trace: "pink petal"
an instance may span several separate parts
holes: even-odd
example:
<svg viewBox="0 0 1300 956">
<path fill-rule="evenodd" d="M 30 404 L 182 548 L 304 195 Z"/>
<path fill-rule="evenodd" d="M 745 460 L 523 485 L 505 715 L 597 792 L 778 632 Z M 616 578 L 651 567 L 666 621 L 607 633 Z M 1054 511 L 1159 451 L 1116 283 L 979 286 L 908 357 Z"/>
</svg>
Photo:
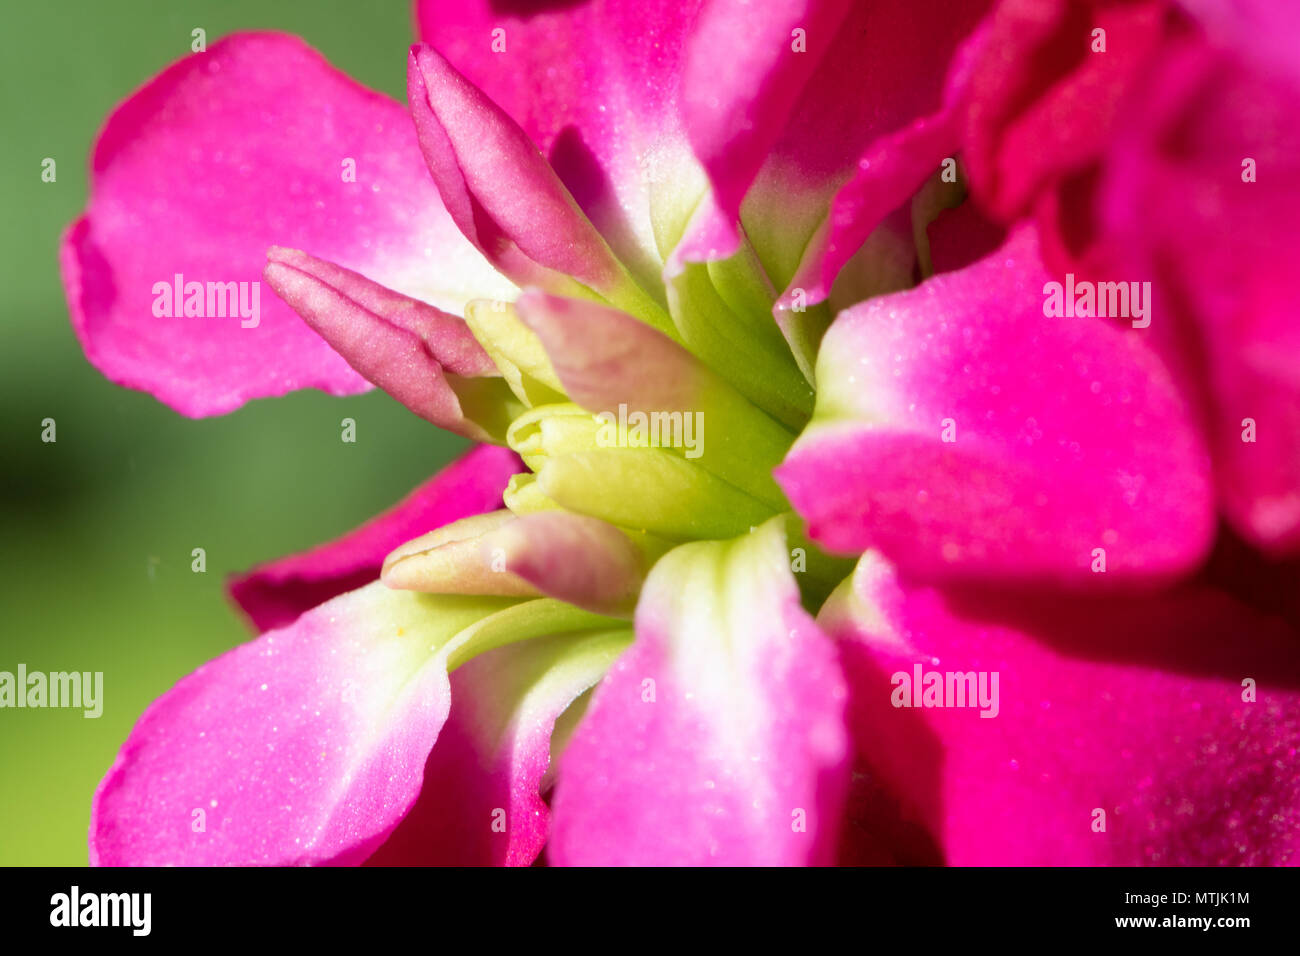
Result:
<svg viewBox="0 0 1300 956">
<path fill-rule="evenodd" d="M 845 668 L 850 676 L 852 725 L 857 748 L 878 782 L 900 800 L 902 817 L 921 821 L 937 841 L 946 862 L 955 865 L 1268 865 L 1295 862 L 1300 848 L 1300 776 L 1295 754 L 1300 740 L 1300 674 L 1294 637 L 1275 619 L 1255 614 L 1221 593 L 1197 586 L 1153 598 L 1100 601 L 969 589 L 945 592 L 910 585 L 876 555 L 866 555 L 854 577 L 827 603 L 817 623 L 843 642 Z M 998 681 L 996 717 L 987 693 L 983 706 L 907 707 L 907 684 L 920 673 L 984 675 L 986 692 Z M 1257 700 L 1246 702 L 1245 679 L 1253 681 Z M 932 700 L 958 704 L 956 695 Z M 897 834 L 881 832 L 886 845 Z"/>
<path fill-rule="evenodd" d="M 537 597 L 540 593 L 537 588 L 507 567 L 503 553 L 491 551 L 487 538 L 491 533 L 515 521 L 515 515 L 505 508 L 463 519 L 406 542 L 385 558 L 380 579 L 390 588 L 449 595 L 495 595 L 517 597 Z"/>
<path fill-rule="evenodd" d="M 445 56 L 463 76 L 507 112 L 544 153 L 571 193 L 622 260 L 648 286 L 657 280 L 663 262 L 649 208 L 652 191 L 674 184 L 677 174 L 693 163 L 677 111 L 684 40 L 697 16 L 698 2 L 674 0 L 590 0 L 533 7 L 482 0 L 417 0 L 416 13 L 421 38 Z"/>
<path fill-rule="evenodd" d="M 803 290 L 806 305 L 826 300 L 838 273 L 890 212 L 907 201 L 956 149 L 956 135 L 951 114 L 943 112 L 919 120 L 898 132 L 874 141 L 860 159 L 854 177 L 835 194 L 827 220 L 818 228 L 805 250 L 797 272 L 779 303 L 780 308 L 791 308 L 795 289 Z"/>
<path fill-rule="evenodd" d="M 789 286 L 807 244 L 826 216 L 834 193 L 859 170 L 858 161 L 874 151 L 889 151 L 909 127 L 939 110 L 944 97 L 946 75 L 953 55 L 987 8 L 985 0 L 955 5 L 943 0 L 885 0 L 869 3 L 854 3 L 790 112 L 790 118 L 758 174 L 742 207 L 742 222 L 775 285 L 783 289 Z M 925 151 L 903 142 L 918 162 Z M 817 37 L 810 28 L 807 49 L 814 51 Z M 720 50 L 716 59 L 726 62 Z"/>
<path fill-rule="evenodd" d="M 991 14 L 970 65 L 964 96 L 963 150 L 974 194 L 985 208 L 1007 223 L 1028 210 L 1038 192 L 1062 177 L 1086 168 L 1105 148 L 1131 85 L 1148 63 L 1163 34 L 1168 5 L 1161 0 L 1116 3 L 1070 0 L 1002 0 Z M 1105 30 L 1106 52 L 1092 52 L 1095 29 Z"/>
<path fill-rule="evenodd" d="M 631 282 L 604 241 L 523 130 L 512 119 L 432 48 L 418 45 L 411 50 L 408 66 L 408 93 L 420 147 L 445 204 L 464 235 L 516 283 L 538 285 L 557 291 L 579 292 L 572 279 L 608 296 L 615 296 Z"/>
<path fill-rule="evenodd" d="M 730 244 L 710 249 L 713 259 L 733 253 L 739 241 L 733 226 L 746 192 L 788 123 L 801 93 L 832 45 L 851 4 L 845 0 L 774 0 L 757 6 L 735 0 L 714 0 L 706 4 L 687 42 L 681 111 L 693 150 L 710 176 L 718 209 L 715 222 L 730 227 Z M 803 31 L 802 44 L 796 40 L 796 31 Z M 691 258 L 704 258 L 702 247 Z M 708 245 L 716 245 L 720 237 L 714 237 Z"/>
<path fill-rule="evenodd" d="M 446 642 L 488 610 L 449 599 L 392 591 L 376 583 L 323 604 L 286 628 L 270 632 L 201 667 L 152 704 L 137 723 L 95 795 L 91 816 L 90 859 L 96 865 L 344 864 L 361 862 L 385 840 L 414 803 L 420 791 L 425 762 L 449 710 Z"/>
<path fill-rule="evenodd" d="M 272 247 L 264 273 L 267 283 L 358 372 L 428 422 L 474 440 L 487 441 L 492 437 L 486 428 L 466 416 L 453 385 L 447 376 L 501 378 L 498 370 L 471 332 L 464 319 L 392 291 L 358 274 L 302 252 Z"/>
<path fill-rule="evenodd" d="M 367 865 L 530 865 L 546 842 L 550 812 L 540 793 L 551 759 L 556 719 L 585 691 L 598 681 L 632 636 L 630 630 L 596 631 L 531 640 L 480 655 L 451 674 L 452 711 L 426 764 L 421 798 L 385 844 L 367 861 Z"/>
<path fill-rule="evenodd" d="M 927 228 L 931 265 L 934 273 L 960 270 L 991 254 L 1006 241 L 1006 230 L 984 217 L 973 202 L 965 201 L 956 207 L 942 212 Z"/>
<path fill-rule="evenodd" d="M 1123 269 L 1153 279 L 1153 295 L 1164 307 L 1152 329 L 1191 393 L 1197 394 L 1214 455 L 1221 506 L 1232 525 L 1256 546 L 1279 553 L 1300 553 L 1300 313 L 1300 298 L 1291 277 L 1300 249 L 1295 223 L 1300 217 L 1300 86 L 1265 75 L 1239 60 L 1212 53 L 1202 43 L 1172 46 L 1118 137 L 1102 177 L 1100 218 L 1108 256 L 1103 268 L 1118 276 Z M 1245 159 L 1254 160 L 1256 182 L 1243 181 Z M 1255 441 L 1243 440 L 1252 422 Z"/>
<path fill-rule="evenodd" d="M 599 519 L 555 509 L 522 516 L 488 535 L 485 544 L 489 550 L 499 549 L 505 569 L 537 587 L 543 593 L 573 605 L 600 613 L 629 615 L 634 608 L 648 564 L 659 548 L 644 535 L 638 536 L 640 547 L 623 531 Z"/>
<path fill-rule="evenodd" d="M 1207 40 L 1235 49 L 1244 58 L 1254 60 L 1263 72 L 1300 81 L 1300 66 L 1294 53 L 1300 45 L 1300 7 L 1274 0 L 1178 0 L 1179 4 L 1204 25 Z"/>
<path fill-rule="evenodd" d="M 230 592 L 260 632 L 287 625 L 311 607 L 377 579 L 385 556 L 402 543 L 462 518 L 498 508 L 510 476 L 523 469 L 515 453 L 499 447 L 483 446 L 473 450 L 423 484 L 394 507 L 337 540 L 300 554 L 273 561 L 231 581 Z"/>
<path fill-rule="evenodd" d="M 842 725 L 843 688 L 832 649 L 801 607 L 779 518 L 744 539 L 684 545 L 659 561 L 645 584 L 637 614 L 637 641 L 606 676 L 559 767 L 549 860 L 570 865 L 768 865 L 824 862 L 833 851 L 845 784 L 845 744 Z"/>
<path fill-rule="evenodd" d="M 473 293 L 487 294 L 504 287 L 443 211 L 422 164 L 408 117 L 398 104 L 354 84 L 296 38 L 275 34 L 238 34 L 174 64 L 121 105 L 109 119 L 95 147 L 88 211 L 66 233 L 60 259 L 74 328 L 90 360 L 115 382 L 151 392 L 183 414 L 198 416 L 229 412 L 249 399 L 315 386 L 336 395 L 363 391 L 368 385 L 285 305 L 259 289 L 259 313 L 252 315 L 252 285 L 245 285 L 249 317 L 154 316 L 155 284 L 171 285 L 179 274 L 189 283 L 257 283 L 267 248 L 276 244 L 301 247 L 407 294 L 456 309 Z M 355 160 L 355 182 L 344 181 L 346 160 Z"/>
<path fill-rule="evenodd" d="M 1032 230 L 1020 229 L 999 252 L 960 272 L 937 275 L 914 290 L 879 298 L 842 313 L 823 341 L 818 366 L 818 408 L 810 425 L 776 475 L 815 540 L 837 552 L 854 553 L 875 546 L 907 570 L 931 577 L 995 576 L 1100 583 L 1097 548 L 1104 551 L 1106 573 L 1157 578 L 1182 572 L 1200 562 L 1212 539 L 1214 520 L 1208 461 L 1191 411 L 1139 331 L 1096 319 L 1045 316 L 1045 281 Z"/>
</svg>

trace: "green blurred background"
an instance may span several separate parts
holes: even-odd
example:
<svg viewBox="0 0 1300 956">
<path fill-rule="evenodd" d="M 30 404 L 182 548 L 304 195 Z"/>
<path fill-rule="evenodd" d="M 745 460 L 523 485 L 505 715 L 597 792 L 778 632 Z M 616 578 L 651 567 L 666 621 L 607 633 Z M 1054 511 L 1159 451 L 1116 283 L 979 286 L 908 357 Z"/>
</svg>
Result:
<svg viewBox="0 0 1300 956">
<path fill-rule="evenodd" d="M 223 592 L 227 574 L 336 536 L 393 503 L 464 447 L 460 439 L 438 432 L 379 392 L 344 400 L 313 392 L 254 402 L 232 415 L 201 421 L 185 420 L 147 395 L 112 386 L 87 364 L 70 328 L 55 258 L 59 236 L 86 199 L 86 162 L 95 135 L 109 110 L 161 68 L 189 52 L 192 28 L 204 27 L 209 42 L 241 28 L 277 29 L 299 34 L 358 81 L 402 99 L 412 16 L 406 2 L 358 3 L 354 0 L 59 0 L 43 3 L 4 3 L 0 42 L 0 415 L 3 494 L 0 501 L 0 669 L 104 671 L 104 716 L 87 720 L 79 710 L 0 710 L 0 864 L 84 864 L 90 796 L 139 713 L 186 672 L 250 636 Z M 340 441 L 340 418 L 357 419 L 357 444 Z M 57 183 L 41 182 L 42 158 L 57 159 Z M 191 549 L 207 551 L 207 574 L 191 572 Z M 41 442 L 41 420 L 57 421 L 57 444 Z"/>
</svg>

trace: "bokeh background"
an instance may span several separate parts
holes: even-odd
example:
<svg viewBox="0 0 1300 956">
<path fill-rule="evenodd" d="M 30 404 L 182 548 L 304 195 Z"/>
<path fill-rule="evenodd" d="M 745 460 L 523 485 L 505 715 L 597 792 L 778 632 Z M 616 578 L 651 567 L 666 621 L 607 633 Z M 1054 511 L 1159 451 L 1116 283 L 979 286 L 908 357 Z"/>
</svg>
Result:
<svg viewBox="0 0 1300 956">
<path fill-rule="evenodd" d="M 199 421 L 182 418 L 147 395 L 113 386 L 86 362 L 69 325 L 57 264 L 58 236 L 84 206 L 89 149 L 108 111 L 160 69 L 189 52 L 193 28 L 204 27 L 209 42 L 238 29 L 276 29 L 298 34 L 356 80 L 404 100 L 406 49 L 413 38 L 409 5 L 401 0 L 56 0 L 40 3 L 4 2 L 0 38 L 0 456 L 0 670 L 103 671 L 104 716 L 87 720 L 79 710 L 0 710 L 0 865 L 85 864 L 90 797 L 138 715 L 149 702 L 198 665 L 251 636 L 224 592 L 228 574 L 339 535 L 392 504 L 464 448 L 464 442 L 421 421 L 380 392 L 339 400 L 314 391 L 254 402 L 232 415 Z M 357 420 L 356 444 L 340 441 L 340 419 Z M 206 548 L 207 573 L 191 572 L 191 550 Z M 57 443 L 41 442 L 41 420 L 57 421 Z M 57 182 L 40 181 L 45 156 L 57 161 Z"/>
</svg>

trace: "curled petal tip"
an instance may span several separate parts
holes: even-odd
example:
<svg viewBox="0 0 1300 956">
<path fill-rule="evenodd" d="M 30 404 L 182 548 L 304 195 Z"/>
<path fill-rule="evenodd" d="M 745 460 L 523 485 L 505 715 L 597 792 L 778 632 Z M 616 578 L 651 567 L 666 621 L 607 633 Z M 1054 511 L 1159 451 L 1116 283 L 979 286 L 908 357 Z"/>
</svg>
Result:
<svg viewBox="0 0 1300 956">
<path fill-rule="evenodd" d="M 647 557 L 625 533 L 599 519 L 558 511 L 523 516 L 484 537 L 484 547 L 489 553 L 500 557 L 505 568 L 534 585 L 545 594 L 597 613 L 631 615 L 646 569 Z"/>
<path fill-rule="evenodd" d="M 579 282 L 604 294 L 614 294 L 632 283 L 600 235 L 523 129 L 504 111 L 429 45 L 412 45 L 408 59 L 408 96 L 420 147 L 444 203 L 462 232 L 505 274 L 518 283 L 532 283 L 563 291 L 575 291 Z"/>
<path fill-rule="evenodd" d="M 728 213 L 721 208 L 713 192 L 709 191 L 701 200 L 690 220 L 683 236 L 667 259 L 662 272 L 665 285 L 680 276 L 689 264 L 709 262 L 728 258 L 736 254 L 741 246 L 741 234 L 737 224 L 735 211 Z"/>
<path fill-rule="evenodd" d="M 460 318 L 393 291 L 354 272 L 297 250 L 271 247 L 263 274 L 269 285 L 360 374 L 433 424 L 481 441 L 489 437 L 483 427 L 465 417 L 457 395 L 443 371 L 466 377 L 494 376 L 496 369 Z"/>
<path fill-rule="evenodd" d="M 503 557 L 485 546 L 485 535 L 515 520 L 511 512 L 501 510 L 460 520 L 402 545 L 385 558 L 380 578 L 389 588 L 439 594 L 468 594 L 516 597 L 534 597 L 540 594 L 538 589 L 508 569 Z"/>
</svg>

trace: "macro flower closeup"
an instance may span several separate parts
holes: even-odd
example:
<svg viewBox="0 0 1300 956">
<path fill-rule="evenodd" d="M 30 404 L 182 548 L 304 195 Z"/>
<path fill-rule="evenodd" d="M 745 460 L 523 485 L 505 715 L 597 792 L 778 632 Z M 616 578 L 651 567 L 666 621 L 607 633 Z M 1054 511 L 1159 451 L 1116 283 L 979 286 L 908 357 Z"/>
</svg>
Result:
<svg viewBox="0 0 1300 956">
<path fill-rule="evenodd" d="M 1300 862 L 1300 302 L 1291 274 L 1300 246 L 1300 17 L 1288 3 L 1216 0 L 418 0 L 404 105 L 358 85 L 294 35 L 234 32 L 168 66 L 109 115 L 92 150 L 88 206 L 65 232 L 59 258 L 73 328 L 88 360 L 107 378 L 197 419 L 305 388 L 345 397 L 373 388 L 474 447 L 386 511 L 343 537 L 238 575 L 229 591 L 259 635 L 189 674 L 143 712 L 93 796 L 88 847 L 94 865 L 1276 865 Z"/>
</svg>

